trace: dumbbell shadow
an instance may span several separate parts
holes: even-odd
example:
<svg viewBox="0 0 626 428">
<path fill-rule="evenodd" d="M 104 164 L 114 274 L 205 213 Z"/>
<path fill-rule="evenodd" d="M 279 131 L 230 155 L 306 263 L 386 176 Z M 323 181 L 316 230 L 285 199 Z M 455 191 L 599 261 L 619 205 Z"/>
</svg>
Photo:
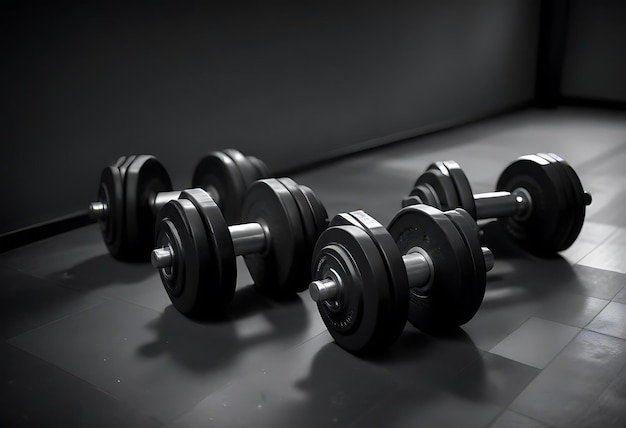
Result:
<svg viewBox="0 0 626 428">
<path fill-rule="evenodd" d="M 48 278 L 61 283 L 74 289 L 86 291 L 100 289 L 108 286 L 120 284 L 131 285 L 144 281 L 151 277 L 156 277 L 153 270 L 150 266 L 138 264 L 120 263 L 113 260 L 106 254 L 101 254 L 85 260 L 69 268 L 49 274 Z"/>
<path fill-rule="evenodd" d="M 481 306 L 482 310 L 508 305 L 513 305 L 531 301 L 541 301 L 562 291 L 573 292 L 581 291 L 581 287 L 569 262 L 557 254 L 547 258 L 534 256 L 521 248 L 503 232 L 501 223 L 494 221 L 483 225 L 481 242 L 491 249 L 497 262 L 487 278 L 485 297 Z"/>
<path fill-rule="evenodd" d="M 235 356 L 254 347 L 255 357 L 264 358 L 265 352 L 271 359 L 271 354 L 281 352 L 279 344 L 283 343 L 287 346 L 298 343 L 299 335 L 305 331 L 309 323 L 308 315 L 301 299 L 297 297 L 288 301 L 278 302 L 259 295 L 249 284 L 239 289 L 233 301 L 233 310 L 225 317 L 219 320 L 192 320 L 180 313 L 171 305 L 166 308 L 161 317 L 149 326 L 156 331 L 156 339 L 152 342 L 143 345 L 137 350 L 142 356 L 149 357 L 171 356 L 175 362 L 194 372 L 203 373 L 237 364 Z"/>
</svg>

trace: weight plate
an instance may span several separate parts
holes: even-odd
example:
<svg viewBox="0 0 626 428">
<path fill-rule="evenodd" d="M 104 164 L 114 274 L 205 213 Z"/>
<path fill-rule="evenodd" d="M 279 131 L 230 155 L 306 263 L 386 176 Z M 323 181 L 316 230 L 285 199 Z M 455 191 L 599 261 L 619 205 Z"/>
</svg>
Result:
<svg viewBox="0 0 626 428">
<path fill-rule="evenodd" d="M 332 219 L 331 226 L 344 225 L 352 225 L 363 229 L 370 237 L 376 246 L 385 265 L 389 289 L 381 303 L 379 327 L 386 332 L 385 338 L 386 342 L 383 346 L 393 343 L 403 331 L 408 315 L 409 288 L 406 270 L 397 246 L 387 229 L 376 220 L 363 211 L 359 210 L 352 212 L 339 214 Z"/>
<path fill-rule="evenodd" d="M 469 287 L 474 275 L 471 268 L 472 261 L 465 244 L 455 226 L 441 211 L 427 205 L 415 205 L 401 209 L 392 220 L 388 228 L 402 255 L 416 251 L 426 253 L 432 262 L 431 280 L 426 284 L 410 284 L 409 322 L 420 330 L 428 332 L 437 332 L 457 327 L 464 322 L 465 290 Z"/>
<path fill-rule="evenodd" d="M 496 185 L 496 190 L 513 192 L 520 187 L 524 189 L 531 195 L 532 207 L 529 214 L 523 217 L 517 216 L 499 218 L 510 237 L 526 250 L 538 256 L 551 256 L 560 250 L 558 246 L 559 230 L 563 214 L 561 206 L 564 197 L 556 186 L 551 174 L 547 173 L 547 167 L 551 163 L 536 155 L 527 155 L 519 158 L 507 167 L 500 176 Z"/>
<path fill-rule="evenodd" d="M 569 236 L 563 243 L 562 250 L 570 247 L 577 238 L 580 233 L 584 222 L 586 211 L 586 196 L 580 179 L 574 169 L 563 159 L 554 153 L 550 153 L 551 156 L 556 159 L 558 164 L 565 172 L 572 190 L 575 197 L 574 201 L 574 205 L 568 208 L 568 212 L 572 217 L 572 227 Z"/>
<path fill-rule="evenodd" d="M 347 225 L 330 227 L 323 232 L 316 245 L 314 252 L 315 256 L 312 262 L 312 275 L 315 280 L 332 279 L 341 283 L 341 289 L 336 299 L 317 302 L 317 306 L 324 323 L 338 345 L 347 350 L 356 353 L 365 353 L 377 350 L 389 341 L 387 334 L 379 325 L 385 315 L 390 288 L 383 260 L 371 237 L 360 227 Z"/>
<path fill-rule="evenodd" d="M 209 250 L 208 268 L 205 273 L 204 287 L 206 287 L 206 291 L 203 295 L 204 301 L 195 304 L 203 313 L 222 312 L 232 299 L 235 291 L 237 275 L 236 258 L 232 239 L 227 225 L 218 206 L 207 192 L 201 188 L 184 190 L 178 198 L 189 200 L 196 208 L 202 219 Z"/>
<path fill-rule="evenodd" d="M 242 205 L 242 222 L 247 223 L 258 222 L 264 226 L 268 232 L 269 238 L 267 249 L 263 252 L 250 254 L 244 257 L 252 278 L 259 289 L 273 295 L 286 295 L 306 289 L 310 281 L 309 272 L 298 269 L 299 264 L 297 260 L 305 251 L 305 239 L 302 223 L 297 205 L 294 199 L 284 186 L 275 179 L 263 179 L 255 182 L 248 191 Z"/>
<path fill-rule="evenodd" d="M 158 213 L 155 234 L 155 248 L 170 248 L 172 253 L 172 261 L 171 266 L 158 269 L 161 280 L 172 303 L 177 310 L 190 317 L 198 317 L 206 314 L 205 310 L 208 300 L 208 291 L 207 282 L 212 274 L 212 260 L 205 228 L 199 212 L 190 200 L 183 199 L 178 199 L 167 202 Z"/>
<path fill-rule="evenodd" d="M 240 170 L 233 160 L 226 153 L 216 151 L 210 153 L 201 159 L 194 170 L 192 181 L 192 187 L 197 188 L 201 188 L 208 192 L 220 208 L 224 217 L 228 224 L 235 224 L 240 223 L 241 215 L 240 217 L 241 205 L 246 191 Z"/>
<path fill-rule="evenodd" d="M 253 156 L 248 156 L 247 158 L 257 171 L 257 179 L 269 178 L 271 174 L 269 169 L 265 163 L 266 162 L 264 162 L 258 158 Z"/>
<path fill-rule="evenodd" d="M 222 151 L 232 159 L 239 169 L 241 178 L 244 188 L 247 189 L 252 183 L 258 179 L 258 174 L 256 169 L 242 153 L 237 150 L 233 149 L 226 149 Z"/>
<path fill-rule="evenodd" d="M 420 203 L 432 206 L 438 209 L 441 209 L 441 203 L 435 190 L 431 185 L 426 183 L 422 183 L 422 184 L 415 186 L 408 197 L 415 197 L 419 199 Z M 407 205 L 404 206 L 413 205 L 408 202 L 413 202 L 412 200 L 410 201 L 406 201 Z"/>
<path fill-rule="evenodd" d="M 546 153 L 538 153 L 536 154 L 550 163 L 546 167 L 548 173 L 552 174 L 553 179 L 558 192 L 562 197 L 561 214 L 561 219 L 558 230 L 555 235 L 555 248 L 563 248 L 563 244 L 567 240 L 573 226 L 574 219 L 570 212 L 571 207 L 574 205 L 575 196 L 568 178 L 555 158 Z"/>
<path fill-rule="evenodd" d="M 461 325 L 471 320 L 478 310 L 483 301 L 486 285 L 486 268 L 485 261 L 479 239 L 479 229 L 477 223 L 469 213 L 460 208 L 459 209 L 445 212 L 444 214 L 450 219 L 464 241 L 472 261 L 473 272 L 474 272 L 473 280 L 466 281 L 468 286 L 464 291 L 463 306 L 458 318 Z"/>
<path fill-rule="evenodd" d="M 310 188 L 306 186 L 300 185 L 299 187 L 305 196 L 313 214 L 314 220 L 316 227 L 316 234 L 318 238 L 321 233 L 328 227 L 329 221 L 327 212 L 325 207 L 315 194 Z"/>
<path fill-rule="evenodd" d="M 310 261 L 311 261 L 315 244 L 319 236 L 311 209 L 305 196 L 301 191 L 298 185 L 290 178 L 286 177 L 275 179 L 284 186 L 291 195 L 296 203 L 299 213 L 304 239 L 301 253 L 294 258 L 294 262 L 298 265 L 296 269 L 308 271 Z"/>
<path fill-rule="evenodd" d="M 454 184 L 460 204 L 459 207 L 465 210 L 475 219 L 477 218 L 476 207 L 472 189 L 468 179 L 466 175 L 457 162 L 453 160 L 442 161 L 443 166 L 448 170 L 450 178 Z"/>
<path fill-rule="evenodd" d="M 453 209 L 459 206 L 459 203 L 454 184 L 446 170 L 445 174 L 436 164 L 432 164 L 418 179 L 414 185 L 417 186 L 424 184 L 430 185 L 440 204 L 442 210 L 446 210 Z"/>
<path fill-rule="evenodd" d="M 172 190 L 171 181 L 164 167 L 153 155 L 139 155 L 127 166 L 125 181 L 125 194 L 126 230 L 129 252 L 135 260 L 147 260 L 153 247 L 153 242 L 156 216 L 152 208 L 154 198 L 157 193 Z"/>
<path fill-rule="evenodd" d="M 99 223 L 104 241 L 111 255 L 118 260 L 124 260 L 126 256 L 125 251 L 126 246 L 125 239 L 125 221 L 123 195 L 123 178 L 117 166 L 110 166 L 103 169 L 100 180 L 100 185 L 98 193 L 98 200 L 104 204 L 107 208 L 106 214 Z"/>
<path fill-rule="evenodd" d="M 122 178 L 123 186 L 125 189 L 125 181 L 127 170 L 130 164 L 135 160 L 136 156 L 134 155 L 129 155 L 125 157 L 123 156 L 119 158 L 117 163 L 119 164 L 118 168 L 121 176 Z"/>
</svg>

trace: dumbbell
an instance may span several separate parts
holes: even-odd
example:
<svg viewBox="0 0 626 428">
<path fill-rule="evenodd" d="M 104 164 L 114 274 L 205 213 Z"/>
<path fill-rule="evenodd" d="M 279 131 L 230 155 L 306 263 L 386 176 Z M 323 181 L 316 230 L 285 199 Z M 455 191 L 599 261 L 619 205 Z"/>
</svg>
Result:
<svg viewBox="0 0 626 428">
<path fill-rule="evenodd" d="M 180 196 L 180 191 L 172 191 L 172 185 L 168 174 L 163 166 L 154 156 L 148 155 L 120 157 L 115 164 L 107 167 L 102 171 L 97 202 L 91 203 L 89 208 L 91 216 L 99 221 L 104 240 L 110 253 L 119 260 L 139 260 L 148 259 L 153 246 L 154 229 L 156 213 L 165 203 Z M 258 179 L 270 176 L 267 167 L 259 158 L 245 156 L 233 148 L 210 153 L 201 159 L 194 170 L 192 182 L 193 187 L 201 187 L 208 191 L 221 208 L 227 221 L 232 224 L 239 220 L 239 212 L 244 193 L 251 184 Z"/>
<path fill-rule="evenodd" d="M 184 190 L 178 198 L 167 203 L 157 214 L 155 234 L 155 248 L 151 254 L 152 265 L 158 270 L 162 282 L 175 308 L 182 313 L 191 317 L 221 316 L 233 297 L 236 285 L 236 256 L 243 255 L 256 289 L 271 296 L 284 297 L 305 290 L 310 281 L 310 263 L 313 248 L 318 237 L 328 224 L 326 209 L 309 187 L 299 185 L 289 178 L 257 180 L 246 192 L 241 209 L 241 224 L 228 226 L 218 206 L 209 193 L 201 189 Z"/>
<path fill-rule="evenodd" d="M 580 180 L 573 168 L 564 160 L 554 153 L 539 153 L 522 156 L 507 166 L 498 179 L 495 192 L 473 194 L 470 184 L 464 172 L 456 162 L 452 160 L 432 163 L 417 180 L 409 196 L 403 199 L 403 207 L 420 202 L 445 210 L 459 207 L 465 209 L 475 219 L 498 218 L 511 238 L 524 249 L 538 256 L 551 256 L 571 246 L 578 236 L 584 222 L 586 207 L 592 200 L 591 194 L 584 191 Z"/>
<path fill-rule="evenodd" d="M 375 352 L 388 346 L 398 338 L 407 320 L 416 327 L 426 332 L 438 332 L 455 328 L 469 321 L 476 314 L 484 296 L 487 271 L 493 267 L 493 256 L 489 249 L 480 246 L 477 225 L 466 211 L 460 209 L 443 212 L 427 205 L 411 205 L 399 211 L 387 229 L 363 211 L 356 211 L 336 215 L 317 241 L 313 254 L 312 269 L 313 280 L 309 287 L 311 298 L 316 301 L 321 317 L 337 344 L 350 352 L 363 353 Z"/>
</svg>

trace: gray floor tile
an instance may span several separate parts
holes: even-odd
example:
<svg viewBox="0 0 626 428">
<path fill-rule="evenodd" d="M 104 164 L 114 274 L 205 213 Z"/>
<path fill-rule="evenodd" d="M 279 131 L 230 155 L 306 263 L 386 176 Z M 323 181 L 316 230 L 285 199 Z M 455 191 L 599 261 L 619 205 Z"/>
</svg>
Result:
<svg viewBox="0 0 626 428">
<path fill-rule="evenodd" d="M 0 338 L 5 339 L 81 311 L 99 304 L 106 300 L 68 289 L 60 286 L 54 282 L 36 278 L 13 269 L 0 267 Z"/>
<path fill-rule="evenodd" d="M 352 426 L 365 428 L 382 427 L 406 428 L 419 427 L 457 427 L 480 428 L 488 426 L 503 409 L 493 403 L 472 399 L 443 391 L 435 387 L 431 387 L 427 389 L 415 387 L 411 388 L 398 389 L 384 401 L 369 411 L 365 411 L 360 419 Z"/>
<path fill-rule="evenodd" d="M 546 300 L 535 314 L 535 317 L 581 328 L 586 326 L 609 302 L 608 300 L 599 299 L 582 295 L 569 293 L 557 293 Z"/>
<path fill-rule="evenodd" d="M 580 428 L 585 427 L 622 427 L 626 426 L 626 367 L 624 367 L 620 373 L 594 403 L 589 407 L 582 417 L 577 420 L 575 426 Z"/>
<path fill-rule="evenodd" d="M 567 427 L 572 425 L 588 409 L 615 378 L 626 362 L 626 341 L 589 331 L 583 330 L 541 373 L 540 373 L 510 406 L 511 410 L 541 421 L 550 425 Z"/>
<path fill-rule="evenodd" d="M 562 290 L 568 292 L 581 294 L 592 297 L 605 300 L 612 300 L 617 294 L 626 284 L 626 275 L 616 272 L 579 265 L 573 266 L 574 277 L 570 278 L 564 278 L 562 285 Z"/>
<path fill-rule="evenodd" d="M 468 399 L 480 402 L 489 402 L 504 407 L 508 406 L 526 387 L 537 375 L 541 370 L 491 353 L 487 353 L 480 359 L 475 361 L 458 373 L 446 390 Z"/>
<path fill-rule="evenodd" d="M 509 410 L 505 410 L 499 418 L 489 427 L 492 428 L 548 428 L 549 426 L 544 424 L 540 422 L 519 414 Z"/>
<path fill-rule="evenodd" d="M 532 317 L 518 329 L 490 350 L 490 352 L 528 365 L 542 369 L 576 336 L 580 329 L 562 324 Z"/>
<path fill-rule="evenodd" d="M 626 261 L 623 252 L 626 241 L 626 228 L 622 227 L 616 231 L 606 240 L 581 260 L 577 263 L 583 265 L 626 274 Z"/>
<path fill-rule="evenodd" d="M 255 369 L 302 341 L 300 334 L 310 337 L 309 324 L 305 309 L 299 300 L 267 311 L 265 319 L 254 313 L 242 314 L 238 320 L 203 324 L 190 321 L 170 307 L 163 314 L 121 301 L 109 301 L 89 310 L 11 339 L 12 344 L 55 365 L 164 422 L 171 420 L 241 373 Z"/>
<path fill-rule="evenodd" d="M 626 339 L 626 304 L 611 302 L 596 316 L 586 328 L 590 330 L 624 339 Z"/>
<path fill-rule="evenodd" d="M 575 242 L 567 249 L 561 252 L 560 255 L 570 262 L 572 265 L 577 263 L 596 248 L 619 228 L 612 224 L 606 224 L 594 223 L 587 218 L 584 223 L 580 233 Z"/>
<path fill-rule="evenodd" d="M 99 427 L 160 427 L 160 423 L 154 419 L 137 411 L 127 404 L 114 398 L 82 380 L 33 356 L 5 343 L 0 343 L 0 420 L 5 427 L 59 426 L 68 427 L 80 426 Z"/>
<path fill-rule="evenodd" d="M 614 302 L 623 303 L 621 304 L 626 304 L 626 285 L 613 299 Z"/>
<path fill-rule="evenodd" d="M 246 426 L 263 427 L 304 427 L 347 426 L 360 417 L 364 410 L 375 406 L 396 390 L 398 386 L 386 371 L 369 362 L 355 358 L 335 345 L 328 333 L 323 333 L 299 347 L 286 352 L 279 358 L 253 372 L 241 377 L 208 396 L 191 410 L 172 423 L 171 427 L 194 427 L 215 426 L 242 427 Z"/>
<path fill-rule="evenodd" d="M 474 362 L 480 360 L 484 352 L 476 347 L 470 336 L 460 329 L 446 336 L 435 337 L 423 334 L 408 324 L 403 334 L 388 352 L 375 359 L 377 365 L 385 369 L 399 382 L 411 387 L 426 385 L 446 385 L 463 369 Z"/>
</svg>

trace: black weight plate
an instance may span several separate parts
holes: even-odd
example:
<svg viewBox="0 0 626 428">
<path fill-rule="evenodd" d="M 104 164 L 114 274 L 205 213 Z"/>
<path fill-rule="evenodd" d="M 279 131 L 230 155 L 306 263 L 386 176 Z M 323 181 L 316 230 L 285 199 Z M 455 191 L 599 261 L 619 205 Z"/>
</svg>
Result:
<svg viewBox="0 0 626 428">
<path fill-rule="evenodd" d="M 222 151 L 231 158 L 236 164 L 240 171 L 240 176 L 243 183 L 244 189 L 247 189 L 252 183 L 258 179 L 258 174 L 256 169 L 242 153 L 237 150 L 233 149 L 226 149 Z"/>
<path fill-rule="evenodd" d="M 257 179 L 269 178 L 271 174 L 269 169 L 265 163 L 266 162 L 264 162 L 258 158 L 253 156 L 248 156 L 247 158 L 257 171 Z"/>
<path fill-rule="evenodd" d="M 184 190 L 178 198 L 189 200 L 196 208 L 202 219 L 208 244 L 210 263 L 205 282 L 206 291 L 203 296 L 206 301 L 196 304 L 203 307 L 205 313 L 216 311 L 221 312 L 231 301 L 235 292 L 237 275 L 236 257 L 232 240 L 228 227 L 220 209 L 207 192 L 201 188 Z"/>
<path fill-rule="evenodd" d="M 328 227 L 329 221 L 327 212 L 325 207 L 315 194 L 310 188 L 306 186 L 300 185 L 299 188 L 304 194 L 310 207 L 313 214 L 314 220 L 316 227 L 316 234 L 318 238 L 321 233 Z"/>
<path fill-rule="evenodd" d="M 125 219 L 123 197 L 124 192 L 123 185 L 123 178 L 119 170 L 116 166 L 110 166 L 103 169 L 100 180 L 100 185 L 98 193 L 98 200 L 106 205 L 107 209 L 106 214 L 103 219 L 99 222 L 103 238 L 108 250 L 113 257 L 119 260 L 125 260 L 126 255 L 124 251 L 126 247 L 125 224 Z"/>
<path fill-rule="evenodd" d="M 471 267 L 472 261 L 465 244 L 455 226 L 441 211 L 426 205 L 414 205 L 401 209 L 392 220 L 388 228 L 402 255 L 406 254 L 418 248 L 426 252 L 432 261 L 433 266 L 432 283 L 417 286 L 410 283 L 409 323 L 425 332 L 438 332 L 455 328 L 463 323 L 463 310 L 466 303 L 464 299 L 465 291 L 474 276 Z"/>
<path fill-rule="evenodd" d="M 300 189 L 299 185 L 289 177 L 277 178 L 277 180 L 285 186 L 296 202 L 301 217 L 307 250 L 309 256 L 306 260 L 307 266 L 310 261 L 310 254 L 312 251 L 319 234 L 317 233 L 316 229 L 317 229 L 314 218 L 314 215 L 305 195 Z"/>
<path fill-rule="evenodd" d="M 551 156 L 556 159 L 558 164 L 565 172 L 569 183 L 575 196 L 574 205 L 568 209 L 568 213 L 572 216 L 572 224 L 573 224 L 568 237 L 563 243 L 562 250 L 570 247 L 577 238 L 580 233 L 584 222 L 586 211 L 586 206 L 585 193 L 580 179 L 574 169 L 563 159 L 554 153 L 550 153 Z"/>
<path fill-rule="evenodd" d="M 499 218 L 510 237 L 526 250 L 538 256 L 551 256 L 560 250 L 557 242 L 561 219 L 561 202 L 556 202 L 563 199 L 551 176 L 547 173 L 546 166 L 550 163 L 537 155 L 527 155 L 519 158 L 507 167 L 500 176 L 496 185 L 496 190 L 513 192 L 516 188 L 524 188 L 531 196 L 532 208 L 529 214 L 522 218 L 517 216 Z"/>
<path fill-rule="evenodd" d="M 410 193 L 409 197 L 415 197 L 422 201 L 418 203 L 420 203 L 435 207 L 440 210 L 442 206 L 435 189 L 431 185 L 426 183 L 422 183 L 422 184 L 415 186 Z M 414 205 L 412 204 L 408 204 L 403 206 Z M 412 201 L 406 201 L 409 202 L 414 202 Z"/>
<path fill-rule="evenodd" d="M 436 164 L 433 164 L 419 177 L 414 186 L 418 186 L 422 184 L 427 184 L 431 186 L 439 201 L 442 210 L 454 209 L 458 207 L 459 203 L 454 184 L 451 178 L 447 173 L 442 172 Z"/>
<path fill-rule="evenodd" d="M 447 169 L 452 180 L 455 186 L 460 203 L 459 207 L 465 209 L 475 220 L 477 216 L 475 202 L 472 189 L 468 179 L 466 175 L 457 162 L 453 160 L 442 161 L 443 166 Z"/>
<path fill-rule="evenodd" d="M 147 260 L 153 247 L 153 243 L 155 224 L 155 215 L 152 210 L 152 206 L 155 195 L 160 192 L 171 191 L 172 185 L 168 174 L 164 167 L 153 155 L 138 155 L 127 168 L 125 179 L 125 194 L 126 230 L 129 250 L 137 260 Z"/>
<path fill-rule="evenodd" d="M 283 185 L 275 179 L 265 179 L 254 182 L 246 194 L 242 207 L 242 222 L 247 223 L 259 222 L 268 230 L 270 238 L 267 249 L 263 252 L 246 255 L 244 257 L 252 278 L 259 289 L 273 295 L 286 295 L 306 289 L 310 281 L 309 272 L 298 268 L 299 264 L 298 259 L 305 251 L 305 238 L 300 214 L 295 200 Z"/>
<path fill-rule="evenodd" d="M 155 233 L 155 248 L 171 247 L 173 254 L 173 261 L 171 267 L 158 269 L 161 280 L 170 299 L 176 309 L 187 316 L 194 317 L 206 315 L 207 297 L 208 290 L 207 283 L 212 274 L 212 260 L 205 230 L 200 214 L 191 201 L 183 199 L 178 199 L 167 202 L 158 212 Z"/>
<path fill-rule="evenodd" d="M 201 188 L 208 192 L 220 208 L 225 219 L 229 225 L 240 223 L 241 215 L 240 217 L 241 206 L 246 189 L 242 178 L 240 170 L 233 160 L 223 152 L 212 152 L 201 159 L 194 170 L 192 181 L 192 187 L 197 188 Z"/>
<path fill-rule="evenodd" d="M 415 196 L 409 196 L 404 198 L 403 199 L 401 205 L 402 208 L 412 205 L 422 204 L 424 203 L 419 197 Z"/>
<path fill-rule="evenodd" d="M 555 246 L 558 248 L 563 248 L 563 244 L 569 238 L 574 221 L 574 217 L 570 214 L 570 210 L 574 203 L 576 197 L 573 193 L 573 189 L 565 172 L 554 157 L 546 153 L 538 153 L 536 154 L 550 163 L 546 167 L 548 173 L 552 174 L 558 193 L 562 195 L 561 218 L 558 230 L 555 235 Z"/>
<path fill-rule="evenodd" d="M 342 284 L 340 295 L 334 300 L 317 302 L 317 306 L 324 323 L 338 345 L 353 353 L 365 353 L 378 350 L 389 342 L 387 334 L 380 326 L 386 311 L 390 286 L 388 282 L 385 266 L 378 250 L 371 237 L 360 227 L 349 225 L 330 227 L 323 232 L 315 247 L 312 265 L 312 275 L 315 281 L 339 276 Z"/>
<path fill-rule="evenodd" d="M 331 226 L 344 225 L 352 225 L 363 229 L 370 237 L 376 246 L 384 263 L 387 274 L 389 289 L 387 296 L 381 304 L 379 328 L 387 332 L 386 339 L 388 344 L 393 343 L 403 331 L 408 315 L 409 288 L 406 270 L 397 246 L 387 229 L 376 220 L 363 211 L 358 210 L 353 212 L 339 214 L 332 219 Z"/>
<path fill-rule="evenodd" d="M 313 249 L 319 235 L 316 230 L 316 226 L 311 209 L 304 194 L 293 180 L 286 177 L 275 179 L 282 184 L 292 196 L 298 208 L 304 240 L 301 253 L 294 258 L 298 270 L 308 270 L 313 253 Z"/>
<path fill-rule="evenodd" d="M 476 222 L 468 212 L 462 209 L 448 211 L 444 213 L 452 222 L 463 239 L 472 261 L 474 275 L 473 280 L 467 282 L 468 287 L 464 291 L 464 303 L 458 318 L 460 323 L 463 324 L 471 320 L 478 310 L 483 301 L 486 285 L 486 268 L 485 261 L 479 239 L 479 228 Z"/>
<path fill-rule="evenodd" d="M 136 156 L 137 155 L 129 155 L 125 157 L 124 156 L 120 157 L 116 163 L 119 164 L 118 169 L 122 178 L 123 186 L 125 190 L 125 182 L 127 170 L 131 163 L 135 160 Z"/>
</svg>

